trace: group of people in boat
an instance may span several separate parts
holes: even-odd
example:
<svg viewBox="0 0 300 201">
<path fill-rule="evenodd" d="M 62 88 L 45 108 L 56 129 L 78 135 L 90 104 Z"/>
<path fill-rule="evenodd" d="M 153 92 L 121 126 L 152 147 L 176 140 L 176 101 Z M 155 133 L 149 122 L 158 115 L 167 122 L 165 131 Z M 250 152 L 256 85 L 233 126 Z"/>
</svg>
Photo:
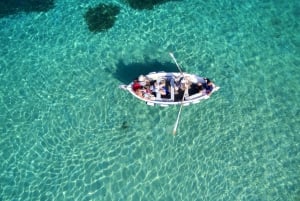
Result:
<svg viewBox="0 0 300 201">
<path fill-rule="evenodd" d="M 154 100 L 158 97 L 165 99 L 171 99 L 171 85 L 174 89 L 174 101 L 181 101 L 185 97 L 200 93 L 200 95 L 210 95 L 214 87 L 214 84 L 208 78 L 204 78 L 196 76 L 192 77 L 186 77 L 182 76 L 178 78 L 172 77 L 165 77 L 165 79 L 156 80 L 150 79 L 142 75 L 135 79 L 132 85 L 132 90 L 140 97 L 147 99 Z"/>
</svg>

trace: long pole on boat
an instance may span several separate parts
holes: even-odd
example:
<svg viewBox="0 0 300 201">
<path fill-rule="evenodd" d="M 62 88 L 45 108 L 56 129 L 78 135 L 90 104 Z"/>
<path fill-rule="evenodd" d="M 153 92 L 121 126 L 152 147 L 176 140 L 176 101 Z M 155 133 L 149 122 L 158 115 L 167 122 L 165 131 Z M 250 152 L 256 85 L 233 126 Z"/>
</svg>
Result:
<svg viewBox="0 0 300 201">
<path fill-rule="evenodd" d="M 175 123 L 173 131 L 173 135 L 175 135 L 177 130 L 178 125 L 181 113 L 183 105 L 184 95 L 181 102 L 181 104 L 180 109 Z M 177 67 L 181 74 L 182 76 L 183 74 L 183 72 L 175 57 L 173 53 L 170 52 L 169 54 L 175 63 Z"/>
<path fill-rule="evenodd" d="M 175 125 L 174 124 L 173 135 L 177 134 L 176 133 L 177 129 L 180 117 L 180 116 L 182 109 L 183 104 L 181 104 L 179 112 L 177 118 Z"/>
<path fill-rule="evenodd" d="M 183 73 L 183 72 L 175 57 L 173 53 L 171 52 L 169 52 L 169 54 L 175 63 L 181 74 Z"/>
</svg>

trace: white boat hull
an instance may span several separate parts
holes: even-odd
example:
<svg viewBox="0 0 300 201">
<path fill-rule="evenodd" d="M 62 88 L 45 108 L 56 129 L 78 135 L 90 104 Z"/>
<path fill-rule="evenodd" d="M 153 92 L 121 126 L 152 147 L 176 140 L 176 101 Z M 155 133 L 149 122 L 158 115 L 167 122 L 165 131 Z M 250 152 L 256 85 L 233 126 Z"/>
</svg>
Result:
<svg viewBox="0 0 300 201">
<path fill-rule="evenodd" d="M 170 91 L 169 97 L 166 98 L 157 92 L 156 96 L 152 96 L 146 98 L 136 93 L 132 88 L 133 82 L 127 85 L 120 85 L 120 89 L 121 88 L 128 91 L 135 97 L 142 101 L 146 102 L 147 105 L 153 106 L 157 105 L 165 107 L 172 105 L 181 105 L 186 106 L 191 104 L 195 104 L 200 102 L 203 100 L 210 98 L 211 94 L 212 94 L 220 89 L 214 83 L 212 89 L 208 95 L 205 90 L 195 93 L 189 93 L 191 85 L 195 84 L 195 77 L 199 80 L 203 79 L 203 78 L 195 75 L 186 73 L 168 72 L 160 72 L 156 73 L 154 72 L 144 76 L 146 77 L 147 80 L 159 82 L 163 80 L 168 83 Z M 182 98 L 178 99 L 178 92 L 176 95 L 177 89 L 173 81 L 182 79 L 185 81 L 185 89 L 184 94 L 185 95 L 181 94 Z"/>
</svg>

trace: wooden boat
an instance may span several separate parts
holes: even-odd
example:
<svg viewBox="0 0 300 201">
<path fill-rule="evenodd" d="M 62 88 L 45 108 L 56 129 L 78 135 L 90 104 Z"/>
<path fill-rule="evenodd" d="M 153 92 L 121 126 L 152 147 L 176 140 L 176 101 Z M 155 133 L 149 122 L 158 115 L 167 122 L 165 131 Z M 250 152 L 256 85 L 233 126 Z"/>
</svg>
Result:
<svg viewBox="0 0 300 201">
<path fill-rule="evenodd" d="M 192 74 L 181 72 L 153 72 L 146 75 L 141 75 L 136 79 L 132 82 L 127 85 L 120 85 L 120 88 L 130 92 L 132 95 L 142 101 L 146 102 L 147 104 L 152 106 L 157 105 L 165 107 L 171 105 L 186 105 L 199 103 L 203 100 L 208 99 L 214 92 L 218 91 L 220 87 L 217 86 L 207 78 L 202 77 Z"/>
<path fill-rule="evenodd" d="M 157 105 L 165 107 L 171 105 L 180 105 L 180 109 L 175 123 L 173 131 L 173 135 L 175 135 L 178 127 L 182 107 L 188 105 L 198 103 L 203 100 L 210 98 L 211 94 L 219 90 L 220 87 L 216 85 L 207 78 L 201 77 L 196 75 L 183 72 L 174 55 L 170 52 L 169 54 L 175 63 L 177 67 L 180 72 L 153 72 L 146 75 L 141 75 L 128 85 L 120 85 L 120 89 L 121 88 L 128 91 L 135 97 L 143 101 L 152 106 Z"/>
</svg>

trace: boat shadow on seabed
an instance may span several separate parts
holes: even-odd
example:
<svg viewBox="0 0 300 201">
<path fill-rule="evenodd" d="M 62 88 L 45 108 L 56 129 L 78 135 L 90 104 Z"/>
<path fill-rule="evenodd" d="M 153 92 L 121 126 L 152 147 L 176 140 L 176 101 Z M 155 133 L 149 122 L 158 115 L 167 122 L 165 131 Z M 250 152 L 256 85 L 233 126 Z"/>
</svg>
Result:
<svg viewBox="0 0 300 201">
<path fill-rule="evenodd" d="M 178 70 L 177 66 L 174 63 L 170 62 L 166 62 L 162 63 L 157 61 L 153 61 L 142 63 L 135 63 L 125 64 L 121 59 L 116 66 L 117 68 L 115 72 L 112 75 L 122 83 L 127 84 L 131 82 L 136 78 L 142 75 L 148 74 L 150 72 L 157 72 L 161 71 L 170 72 L 177 72 Z"/>
</svg>

